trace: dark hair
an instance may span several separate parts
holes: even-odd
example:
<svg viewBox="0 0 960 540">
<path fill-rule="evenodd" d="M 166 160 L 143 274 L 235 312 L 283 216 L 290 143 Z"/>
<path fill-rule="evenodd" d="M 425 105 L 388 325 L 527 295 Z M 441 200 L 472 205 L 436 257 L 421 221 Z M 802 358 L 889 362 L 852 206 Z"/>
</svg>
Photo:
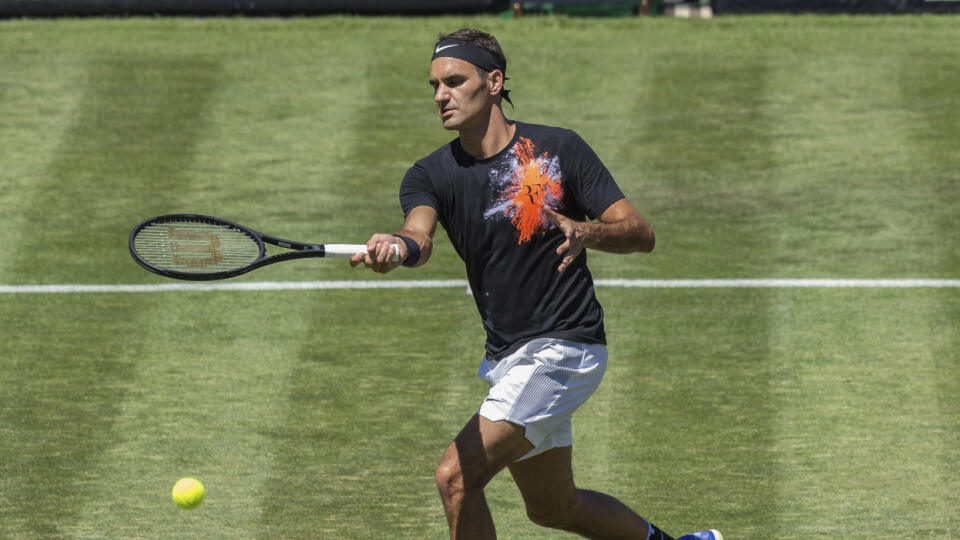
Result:
<svg viewBox="0 0 960 540">
<path fill-rule="evenodd" d="M 464 28 L 449 34 L 439 34 L 437 42 L 448 39 L 452 39 L 472 44 L 489 52 L 502 61 L 504 68 L 504 81 L 508 80 L 505 74 L 507 64 L 507 60 L 499 43 L 493 35 L 476 29 L 468 28 Z M 512 102 L 509 97 L 509 90 L 501 89 L 501 96 L 512 105 Z M 481 78 L 486 78 L 489 72 L 477 67 L 477 71 Z"/>
</svg>

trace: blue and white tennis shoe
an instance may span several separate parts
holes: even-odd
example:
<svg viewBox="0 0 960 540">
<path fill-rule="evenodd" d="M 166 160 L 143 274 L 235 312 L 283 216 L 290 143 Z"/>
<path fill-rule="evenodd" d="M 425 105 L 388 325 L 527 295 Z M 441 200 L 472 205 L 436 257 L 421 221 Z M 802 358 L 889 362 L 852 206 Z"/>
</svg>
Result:
<svg viewBox="0 0 960 540">
<path fill-rule="evenodd" d="M 676 540 L 724 540 L 720 532 L 716 530 L 711 529 L 709 530 L 690 533 L 677 538 Z"/>
</svg>

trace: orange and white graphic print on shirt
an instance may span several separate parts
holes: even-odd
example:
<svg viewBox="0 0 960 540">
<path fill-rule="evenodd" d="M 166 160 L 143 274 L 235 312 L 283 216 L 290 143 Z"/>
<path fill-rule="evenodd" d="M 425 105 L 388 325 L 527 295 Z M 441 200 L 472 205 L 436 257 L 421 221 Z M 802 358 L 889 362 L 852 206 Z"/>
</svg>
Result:
<svg viewBox="0 0 960 540">
<path fill-rule="evenodd" d="M 533 142 L 527 138 L 519 137 L 510 150 L 501 166 L 491 168 L 490 173 L 492 185 L 501 192 L 484 213 L 484 219 L 497 219 L 508 218 L 514 227 L 518 244 L 522 244 L 532 239 L 534 235 L 544 233 L 555 226 L 542 210 L 545 206 L 556 210 L 560 207 L 563 194 L 562 187 L 562 176 L 558 158 L 545 152 L 537 156 Z"/>
</svg>

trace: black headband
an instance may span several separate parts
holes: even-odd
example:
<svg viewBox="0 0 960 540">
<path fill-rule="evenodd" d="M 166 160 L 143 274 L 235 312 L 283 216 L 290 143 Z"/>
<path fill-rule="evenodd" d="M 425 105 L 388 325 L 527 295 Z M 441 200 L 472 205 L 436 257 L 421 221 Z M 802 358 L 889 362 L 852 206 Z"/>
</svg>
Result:
<svg viewBox="0 0 960 540">
<path fill-rule="evenodd" d="M 445 39 L 437 42 L 431 61 L 440 57 L 451 57 L 466 61 L 488 73 L 499 69 L 504 75 L 504 80 L 507 81 L 505 62 L 487 50 L 467 42 L 454 39 Z M 513 106 L 508 90 L 502 90 L 502 97 Z"/>
<path fill-rule="evenodd" d="M 505 62 L 501 60 L 485 49 L 467 42 L 453 39 L 445 39 L 436 44 L 432 60 L 441 57 L 452 57 L 464 60 L 487 72 L 498 70 L 505 74 L 506 68 Z"/>
</svg>

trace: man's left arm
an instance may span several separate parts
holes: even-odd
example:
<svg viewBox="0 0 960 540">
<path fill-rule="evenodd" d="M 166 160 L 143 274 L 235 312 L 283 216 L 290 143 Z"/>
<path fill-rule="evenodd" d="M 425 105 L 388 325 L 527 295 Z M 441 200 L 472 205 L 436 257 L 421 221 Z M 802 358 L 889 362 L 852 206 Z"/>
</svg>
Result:
<svg viewBox="0 0 960 540">
<path fill-rule="evenodd" d="M 612 204 L 598 216 L 598 222 L 582 222 L 573 220 L 545 207 L 544 212 L 563 232 L 566 239 L 557 249 L 557 255 L 564 255 L 558 270 L 562 272 L 587 248 L 616 253 L 651 252 L 655 244 L 655 237 L 652 227 L 633 207 L 625 197 Z"/>
</svg>

